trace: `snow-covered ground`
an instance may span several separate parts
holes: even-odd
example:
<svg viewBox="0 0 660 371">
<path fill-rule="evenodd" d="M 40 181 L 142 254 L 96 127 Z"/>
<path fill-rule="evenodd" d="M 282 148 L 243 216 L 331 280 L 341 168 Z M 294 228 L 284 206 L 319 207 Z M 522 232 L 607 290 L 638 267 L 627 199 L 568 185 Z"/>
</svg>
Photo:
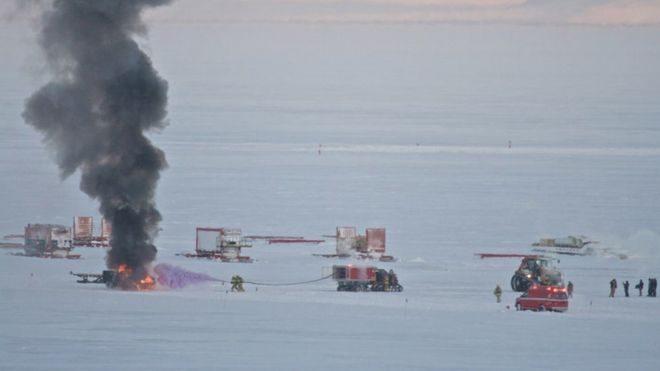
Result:
<svg viewBox="0 0 660 371">
<path fill-rule="evenodd" d="M 235 274 L 257 282 L 295 282 L 320 278 L 332 264 L 349 262 L 311 256 L 334 251 L 333 241 L 321 245 L 282 246 L 257 243 L 245 253 L 256 260 L 251 264 L 225 264 L 183 258 L 174 254 L 193 250 L 195 226 L 239 227 L 247 234 L 299 235 L 315 239 L 344 225 L 387 228 L 387 250 L 399 261 L 377 265 L 396 271 L 405 290 L 401 293 L 339 293 L 330 279 L 302 286 L 246 286 L 246 293 L 234 294 L 218 282 L 176 290 L 125 292 L 76 283 L 70 272 L 100 272 L 104 266 L 104 250 L 79 247 L 82 260 L 45 260 L 0 254 L 0 370 L 79 369 L 110 370 L 129 369 L 326 370 L 347 367 L 360 370 L 467 369 L 659 369 L 660 299 L 636 296 L 608 298 L 610 279 L 637 281 L 660 275 L 660 105 L 660 56 L 646 43 L 658 40 L 657 30 L 486 26 L 154 25 L 147 45 L 158 68 L 170 83 L 170 127 L 151 138 L 165 150 L 170 165 L 158 187 L 158 204 L 164 216 L 157 260 L 226 280 Z M 0 24 L 0 46 L 13 52 L 1 59 L 0 86 L 0 234 L 20 233 L 25 223 L 69 223 L 74 215 L 97 215 L 96 204 L 78 191 L 76 176 L 61 182 L 38 136 L 19 119 L 23 101 L 40 82 L 27 26 Z M 563 276 L 576 285 L 568 313 L 515 312 L 509 281 L 519 259 L 478 259 L 476 252 L 527 253 L 535 239 L 581 233 L 599 241 L 595 257 L 560 257 Z M 497 305 L 492 292 L 497 283 L 504 289 L 503 302 Z"/>
</svg>

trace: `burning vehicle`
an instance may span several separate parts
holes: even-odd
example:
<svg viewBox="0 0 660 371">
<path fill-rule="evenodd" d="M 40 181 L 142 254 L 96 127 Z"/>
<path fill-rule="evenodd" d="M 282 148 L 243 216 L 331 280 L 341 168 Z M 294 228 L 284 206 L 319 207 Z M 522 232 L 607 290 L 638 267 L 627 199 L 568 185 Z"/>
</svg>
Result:
<svg viewBox="0 0 660 371">
<path fill-rule="evenodd" d="M 165 153 L 146 136 L 147 132 L 164 128 L 167 123 L 168 84 L 155 69 L 150 59 L 134 38 L 148 29 L 141 16 L 145 9 L 165 4 L 169 1 L 137 0 L 127 1 L 99 0 L 95 1 L 54 1 L 40 19 L 38 40 L 50 72 L 50 79 L 26 99 L 22 115 L 25 123 L 43 134 L 44 142 L 51 148 L 63 179 L 76 174 L 80 175 L 79 189 L 99 203 L 99 211 L 111 228 L 104 231 L 111 247 L 107 252 L 106 263 L 109 269 L 102 278 L 107 285 L 125 289 L 142 289 L 154 286 L 146 268 L 156 259 L 157 250 L 154 244 L 162 217 L 156 205 L 155 194 L 161 171 L 167 167 Z M 90 219 L 80 219 L 76 233 L 81 243 L 90 243 Z M 49 250 L 40 246 L 42 238 L 28 245 L 25 250 Z M 57 249 L 63 248 L 58 242 Z"/>
<path fill-rule="evenodd" d="M 155 288 L 155 279 L 146 272 L 139 272 L 138 270 L 134 271 L 124 264 L 122 264 L 115 270 L 104 270 L 103 273 L 105 283 L 108 288 L 119 288 L 125 290 L 131 290 L 138 291 L 151 290 Z"/>
<path fill-rule="evenodd" d="M 78 273 L 70 272 L 70 274 L 79 278 L 76 282 L 80 283 L 105 284 L 107 288 L 135 291 L 155 290 L 156 281 L 153 276 L 147 273 L 136 273 L 125 264 L 120 266 L 115 270 L 111 269 L 105 270 L 100 274 L 90 273 Z"/>
</svg>

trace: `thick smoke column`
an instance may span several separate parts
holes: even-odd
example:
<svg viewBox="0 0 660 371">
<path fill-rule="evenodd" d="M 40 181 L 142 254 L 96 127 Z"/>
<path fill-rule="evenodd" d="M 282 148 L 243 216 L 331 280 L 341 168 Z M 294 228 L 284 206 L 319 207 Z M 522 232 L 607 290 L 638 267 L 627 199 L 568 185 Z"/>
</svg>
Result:
<svg viewBox="0 0 660 371">
<path fill-rule="evenodd" d="M 133 37 L 147 31 L 139 16 L 144 8 L 169 3 L 171 0 L 55 0 L 51 9 L 43 14 L 39 41 L 53 76 L 52 80 L 28 98 L 23 116 L 26 122 L 44 133 L 46 143 L 53 149 L 63 178 L 68 177 L 78 169 L 81 174 L 80 188 L 91 197 L 100 200 L 100 210 L 104 217 L 112 223 L 111 248 L 107 257 L 107 266 L 113 268 L 125 263 L 132 271 L 136 279 L 144 276 L 146 265 L 155 259 L 156 249 L 153 243 L 161 216 L 156 208 L 154 199 L 159 173 L 166 165 L 164 153 L 153 145 L 143 134 L 146 130 L 165 127 L 167 95 L 167 82 L 158 76 L 150 60 L 139 48 Z"/>
</svg>

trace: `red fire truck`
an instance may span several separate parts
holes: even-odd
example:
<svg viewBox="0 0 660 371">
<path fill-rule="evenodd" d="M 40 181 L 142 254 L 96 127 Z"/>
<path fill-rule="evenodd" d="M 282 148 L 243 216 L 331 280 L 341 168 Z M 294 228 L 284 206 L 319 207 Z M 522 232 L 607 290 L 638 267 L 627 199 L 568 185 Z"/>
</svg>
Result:
<svg viewBox="0 0 660 371">
<path fill-rule="evenodd" d="M 533 284 L 524 294 L 517 298 L 515 306 L 517 310 L 552 311 L 565 312 L 568 308 L 568 298 L 566 288 L 562 286 L 556 286 Z"/>
</svg>

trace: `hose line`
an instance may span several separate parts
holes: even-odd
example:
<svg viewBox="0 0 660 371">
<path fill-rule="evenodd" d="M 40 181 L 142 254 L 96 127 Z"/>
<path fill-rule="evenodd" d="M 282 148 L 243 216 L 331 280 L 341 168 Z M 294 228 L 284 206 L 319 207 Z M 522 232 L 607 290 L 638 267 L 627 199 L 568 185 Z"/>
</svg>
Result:
<svg viewBox="0 0 660 371">
<path fill-rule="evenodd" d="M 307 284 L 321 281 L 332 277 L 332 274 L 316 279 L 307 281 L 296 282 L 286 283 L 273 283 L 261 282 L 247 281 L 243 281 L 243 283 L 251 284 L 259 286 L 290 286 Z"/>
</svg>

